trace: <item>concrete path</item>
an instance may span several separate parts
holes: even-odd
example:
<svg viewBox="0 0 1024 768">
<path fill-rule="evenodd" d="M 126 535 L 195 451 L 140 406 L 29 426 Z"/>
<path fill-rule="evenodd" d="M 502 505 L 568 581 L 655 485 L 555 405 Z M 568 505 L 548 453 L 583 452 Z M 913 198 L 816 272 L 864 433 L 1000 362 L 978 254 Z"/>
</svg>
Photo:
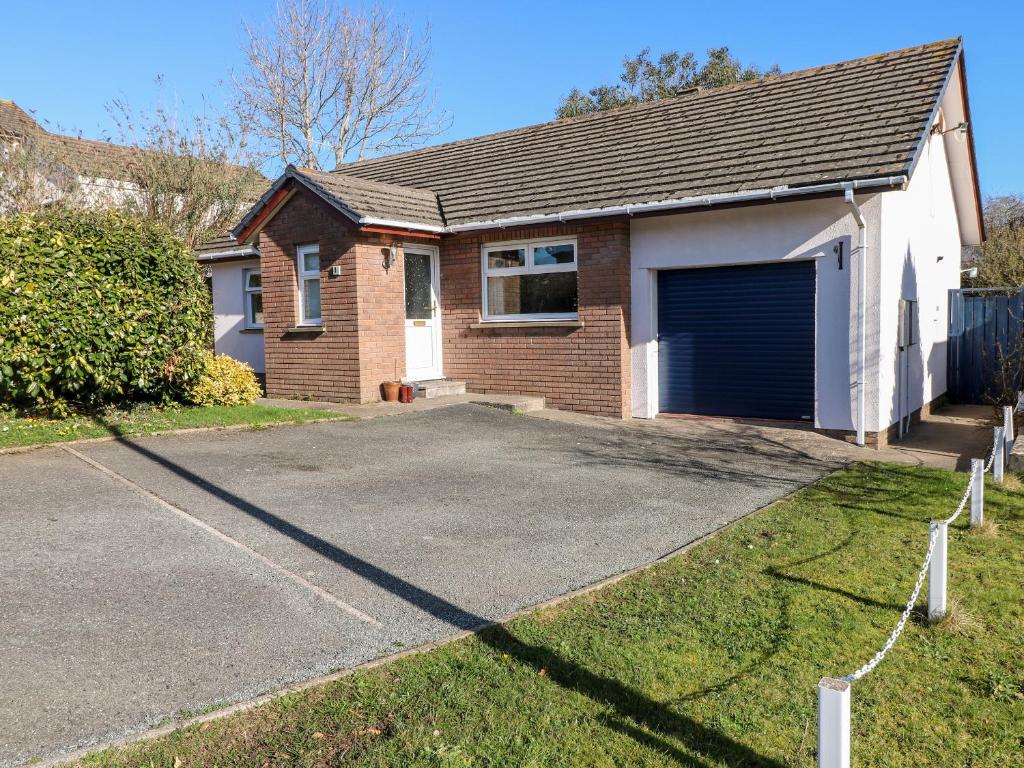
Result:
<svg viewBox="0 0 1024 768">
<path fill-rule="evenodd" d="M 789 441 L 754 432 L 690 434 L 658 429 L 643 432 L 605 420 L 586 423 L 519 416 L 469 403 L 387 419 L 136 439 L 0 456 L 0 670 L 0 766 L 44 759 L 144 730 L 173 715 L 251 698 L 256 694 L 467 629 L 660 557 L 814 480 L 840 463 Z"/>
</svg>

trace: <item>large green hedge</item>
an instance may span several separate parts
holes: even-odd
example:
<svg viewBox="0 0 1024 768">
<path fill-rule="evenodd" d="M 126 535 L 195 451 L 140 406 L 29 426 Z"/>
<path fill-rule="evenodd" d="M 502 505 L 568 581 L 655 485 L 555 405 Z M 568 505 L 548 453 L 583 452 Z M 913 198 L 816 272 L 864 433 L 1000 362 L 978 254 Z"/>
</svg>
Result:
<svg viewBox="0 0 1024 768">
<path fill-rule="evenodd" d="M 203 370 L 203 352 L 208 348 L 211 312 L 210 300 L 197 265 L 183 244 L 162 228 L 110 212 L 102 213 L 75 211 L 0 219 L 0 403 L 49 406 L 71 403 L 90 405 L 115 402 L 179 399 Z"/>
</svg>

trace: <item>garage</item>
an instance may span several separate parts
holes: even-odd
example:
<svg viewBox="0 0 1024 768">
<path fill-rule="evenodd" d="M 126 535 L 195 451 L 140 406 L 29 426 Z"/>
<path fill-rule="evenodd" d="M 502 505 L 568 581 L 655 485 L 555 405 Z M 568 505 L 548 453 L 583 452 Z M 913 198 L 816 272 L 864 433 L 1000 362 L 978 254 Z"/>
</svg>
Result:
<svg viewBox="0 0 1024 768">
<path fill-rule="evenodd" d="M 815 261 L 803 260 L 750 265 L 666 270 L 658 273 L 657 291 L 659 411 L 666 413 L 814 421 Z"/>
</svg>

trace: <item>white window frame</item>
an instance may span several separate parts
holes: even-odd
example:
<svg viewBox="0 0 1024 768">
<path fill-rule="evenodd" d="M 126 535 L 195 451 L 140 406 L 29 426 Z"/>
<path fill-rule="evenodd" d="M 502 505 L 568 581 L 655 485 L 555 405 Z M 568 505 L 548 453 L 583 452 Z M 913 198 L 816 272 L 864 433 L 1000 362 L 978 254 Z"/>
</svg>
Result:
<svg viewBox="0 0 1024 768">
<path fill-rule="evenodd" d="M 577 238 L 573 237 L 563 238 L 541 238 L 526 240 L 486 243 L 481 246 L 482 304 L 482 318 L 484 322 L 518 322 L 564 320 L 578 320 L 578 312 L 558 313 L 502 314 L 491 316 L 488 305 L 488 278 L 533 274 L 568 272 L 578 273 L 579 252 Z M 534 247 L 573 245 L 574 259 L 571 264 L 534 265 Z M 492 268 L 487 265 L 489 252 L 512 249 L 525 249 L 526 263 L 521 267 Z"/>
<path fill-rule="evenodd" d="M 297 283 L 299 304 L 298 325 L 303 326 L 320 326 L 322 322 L 322 302 L 321 306 L 321 317 L 313 318 L 305 318 L 305 284 L 307 280 L 316 279 L 319 284 L 321 277 L 321 271 L 319 267 L 314 271 L 308 271 L 304 269 L 305 256 L 315 253 L 319 256 L 319 243 L 314 243 L 297 246 Z"/>
<path fill-rule="evenodd" d="M 250 330 L 263 329 L 265 324 L 256 322 L 252 313 L 251 296 L 255 294 L 262 294 L 262 285 L 258 288 L 251 287 L 249 283 L 249 277 L 254 274 L 261 275 L 261 271 L 260 267 L 242 268 L 243 292 L 243 328 Z"/>
</svg>

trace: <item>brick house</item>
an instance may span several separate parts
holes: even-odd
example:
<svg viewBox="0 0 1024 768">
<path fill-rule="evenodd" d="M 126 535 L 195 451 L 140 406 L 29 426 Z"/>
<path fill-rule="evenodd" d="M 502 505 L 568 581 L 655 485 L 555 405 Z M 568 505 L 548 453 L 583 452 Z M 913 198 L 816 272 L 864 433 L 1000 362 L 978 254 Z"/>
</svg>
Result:
<svg viewBox="0 0 1024 768">
<path fill-rule="evenodd" d="M 540 394 L 553 407 L 616 417 L 650 417 L 670 413 L 801 420 L 878 445 L 944 394 L 947 290 L 959 286 L 960 249 L 983 238 L 961 42 L 951 40 L 823 67 L 345 165 L 330 174 L 289 166 L 232 232 L 239 248 L 258 250 L 267 390 L 271 396 L 366 402 L 378 399 L 384 380 L 458 380 L 472 392 Z"/>
</svg>

